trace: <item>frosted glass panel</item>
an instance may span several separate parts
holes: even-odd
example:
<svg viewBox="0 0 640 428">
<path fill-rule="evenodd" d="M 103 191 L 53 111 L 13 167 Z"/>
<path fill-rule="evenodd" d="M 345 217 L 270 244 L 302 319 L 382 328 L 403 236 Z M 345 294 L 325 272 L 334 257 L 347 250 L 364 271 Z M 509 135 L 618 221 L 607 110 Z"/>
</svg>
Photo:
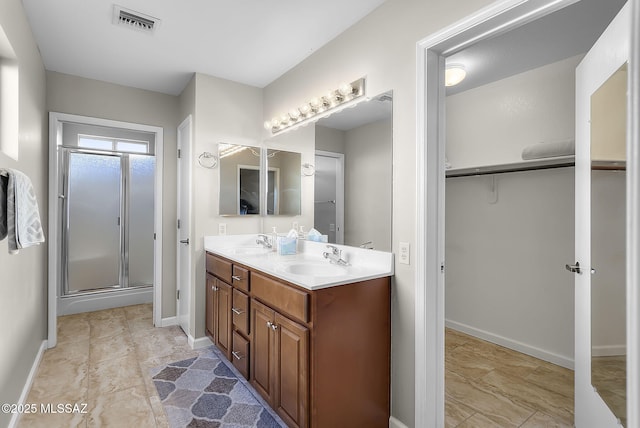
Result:
<svg viewBox="0 0 640 428">
<path fill-rule="evenodd" d="M 154 231 L 154 183 L 155 161 L 154 157 L 143 155 L 129 155 L 129 171 L 130 175 L 129 188 L 129 221 L 128 225 L 129 237 L 129 287 L 149 285 L 153 285 L 154 249 L 153 235 Z"/>
<path fill-rule="evenodd" d="M 67 199 L 68 207 L 68 245 L 67 249 L 68 265 L 67 284 L 69 293 L 100 288 L 119 286 L 120 251 L 120 228 L 118 219 L 120 215 L 121 169 L 121 161 L 119 157 L 84 153 L 69 153 L 68 187 Z"/>
</svg>

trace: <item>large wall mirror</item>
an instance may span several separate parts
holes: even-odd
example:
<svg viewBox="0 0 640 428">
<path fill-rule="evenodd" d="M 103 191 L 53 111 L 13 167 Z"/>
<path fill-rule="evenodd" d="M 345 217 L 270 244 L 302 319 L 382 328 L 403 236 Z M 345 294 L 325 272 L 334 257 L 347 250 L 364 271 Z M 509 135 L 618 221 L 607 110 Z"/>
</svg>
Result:
<svg viewBox="0 0 640 428">
<path fill-rule="evenodd" d="M 627 64 L 614 73 L 591 97 L 591 229 L 592 266 L 595 270 L 591 278 L 591 337 L 592 341 L 591 376 L 592 385 L 621 423 L 626 425 L 626 256 L 626 118 Z"/>
<path fill-rule="evenodd" d="M 375 249 L 385 251 L 391 251 L 392 202 L 392 138 L 393 133 L 392 122 L 393 97 L 391 90 L 352 107 L 342 110 L 318 121 L 315 128 L 314 227 L 328 238 L 329 242 Z"/>
<path fill-rule="evenodd" d="M 219 143 L 218 149 L 220 184 L 219 211 L 220 215 L 259 215 L 261 211 L 260 184 L 261 149 L 259 147 L 233 144 Z"/>
</svg>

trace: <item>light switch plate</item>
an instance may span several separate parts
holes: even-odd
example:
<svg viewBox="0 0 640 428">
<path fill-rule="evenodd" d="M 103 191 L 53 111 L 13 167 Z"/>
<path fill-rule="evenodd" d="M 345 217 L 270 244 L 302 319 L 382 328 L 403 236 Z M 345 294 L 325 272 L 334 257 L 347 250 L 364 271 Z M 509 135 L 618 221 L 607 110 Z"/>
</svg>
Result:
<svg viewBox="0 0 640 428">
<path fill-rule="evenodd" d="M 221 235 L 225 235 L 227 234 L 227 230 L 226 223 L 220 223 L 219 226 L 218 234 Z"/>
<path fill-rule="evenodd" d="M 399 245 L 399 263 L 409 265 L 410 263 L 410 244 L 407 242 L 400 242 Z"/>
<path fill-rule="evenodd" d="M 298 222 L 294 221 L 293 223 L 292 221 L 292 229 L 296 231 L 298 231 Z"/>
</svg>

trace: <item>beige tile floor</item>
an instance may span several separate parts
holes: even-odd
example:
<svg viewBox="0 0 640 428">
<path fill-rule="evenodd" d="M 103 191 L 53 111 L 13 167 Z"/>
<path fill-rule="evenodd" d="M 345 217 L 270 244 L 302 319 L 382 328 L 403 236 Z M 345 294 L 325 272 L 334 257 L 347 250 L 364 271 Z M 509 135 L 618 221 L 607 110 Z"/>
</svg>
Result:
<svg viewBox="0 0 640 428">
<path fill-rule="evenodd" d="M 136 305 L 116 309 L 59 317 L 58 322 L 58 346 L 45 352 L 27 401 L 38 404 L 86 404 L 86 414 L 61 413 L 53 414 L 38 413 L 22 415 L 19 428 L 96 427 L 140 428 L 169 427 L 155 388 L 147 370 L 167 363 L 197 356 L 198 352 L 190 349 L 186 337 L 178 327 L 153 328 L 151 305 Z M 569 427 L 573 425 L 573 371 L 480 340 L 447 328 L 446 337 L 446 427 Z"/>
<path fill-rule="evenodd" d="M 495 345 L 454 330 L 446 329 L 445 340 L 445 427 L 483 428 L 490 427 L 521 427 L 525 428 L 542 427 L 573 427 L 574 389 L 573 371 L 500 346 Z"/>
<path fill-rule="evenodd" d="M 186 337 L 179 327 L 154 328 L 152 324 L 152 305 L 136 305 L 122 308 L 58 317 L 58 346 L 45 352 L 26 402 L 47 405 L 86 403 L 86 414 L 72 413 L 47 413 L 24 414 L 17 425 L 21 428 L 113 427 L 124 428 L 169 427 L 154 385 L 148 373 L 149 368 L 195 356 L 197 352 L 190 349 Z"/>
</svg>

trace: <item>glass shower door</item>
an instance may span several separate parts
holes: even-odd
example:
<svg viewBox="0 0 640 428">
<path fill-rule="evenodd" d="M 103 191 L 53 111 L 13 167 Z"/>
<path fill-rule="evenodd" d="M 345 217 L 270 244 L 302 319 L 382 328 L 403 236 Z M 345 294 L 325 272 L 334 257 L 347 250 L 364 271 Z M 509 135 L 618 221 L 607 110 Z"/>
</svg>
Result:
<svg viewBox="0 0 640 428">
<path fill-rule="evenodd" d="M 137 155 L 129 154 L 128 159 L 128 197 L 126 198 L 127 210 L 126 234 L 127 238 L 127 253 L 125 258 L 127 261 L 128 287 L 149 286 L 153 284 L 154 253 L 154 189 L 155 157 L 148 155 Z"/>
<path fill-rule="evenodd" d="M 122 181 L 122 160 L 120 156 L 68 151 L 65 228 L 66 236 L 66 268 L 65 295 L 73 294 L 89 290 L 121 287 L 121 227 L 122 207 L 121 203 Z"/>
</svg>

